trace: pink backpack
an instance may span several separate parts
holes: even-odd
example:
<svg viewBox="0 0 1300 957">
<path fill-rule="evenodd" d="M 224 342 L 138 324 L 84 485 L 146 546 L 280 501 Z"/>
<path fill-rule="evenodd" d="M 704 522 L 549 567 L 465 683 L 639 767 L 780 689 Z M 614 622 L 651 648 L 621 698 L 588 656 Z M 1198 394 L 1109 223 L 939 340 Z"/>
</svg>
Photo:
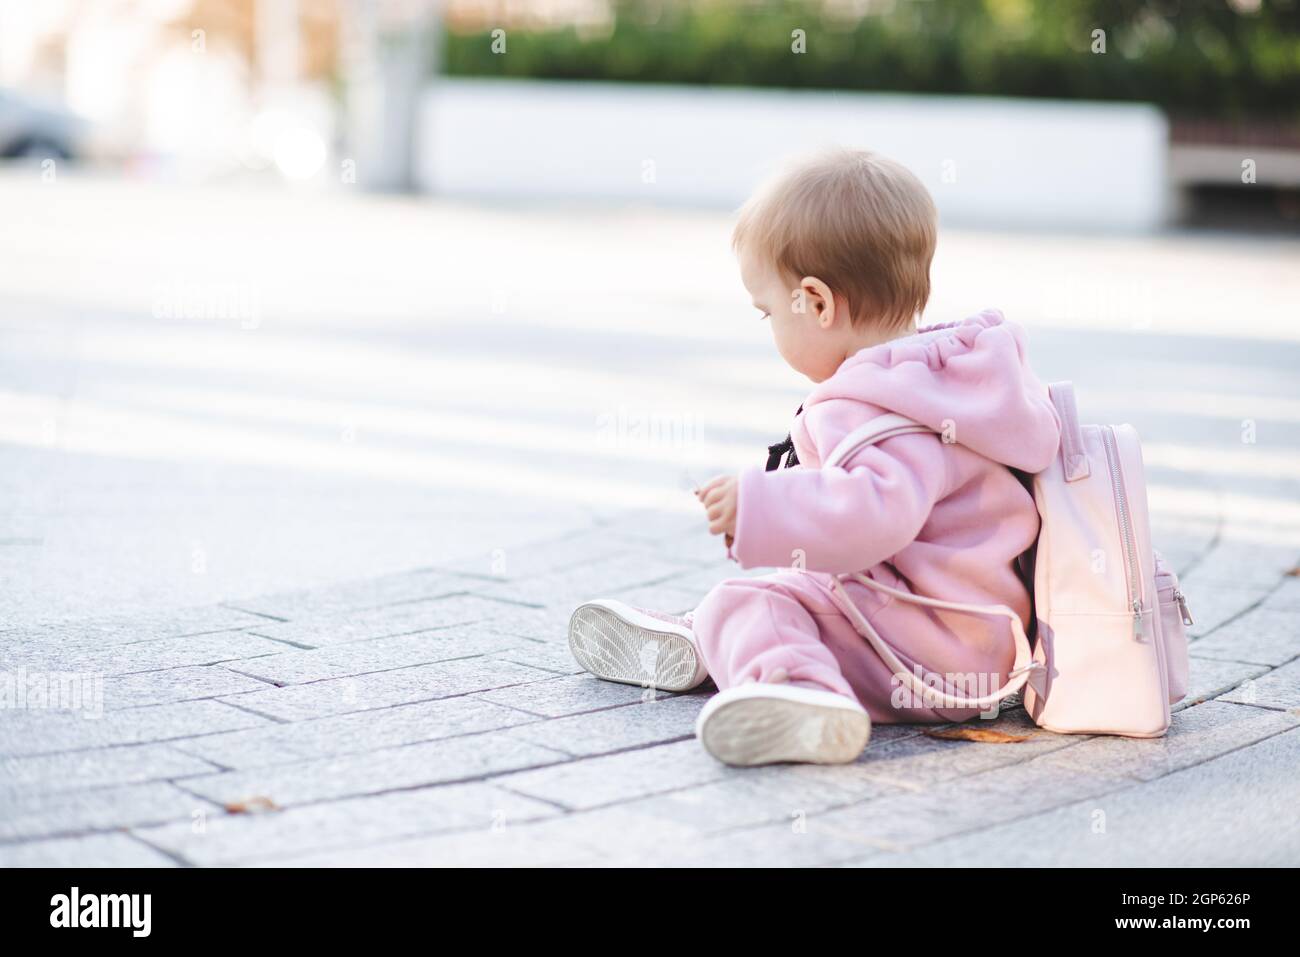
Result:
<svg viewBox="0 0 1300 957">
<path fill-rule="evenodd" d="M 886 586 L 858 573 L 834 581 L 839 606 L 904 685 L 937 706 L 990 708 L 1023 686 L 1024 708 L 1039 726 L 1058 732 L 1153 737 L 1163 735 L 1170 723 L 1170 706 L 1186 695 L 1188 676 L 1186 626 L 1192 623 L 1177 577 L 1151 545 L 1143 462 L 1138 436 L 1130 425 L 1079 425 L 1071 383 L 1053 383 L 1048 389 L 1062 427 L 1060 451 L 1048 468 L 1032 476 L 1032 490 L 1042 523 L 1036 545 L 1020 559 L 1022 575 L 1033 583 L 1035 645 L 1031 646 L 1018 615 L 1006 605 L 973 605 L 923 597 Z M 842 579 L 850 579 L 904 601 L 940 609 L 1009 617 L 1016 646 L 1015 660 L 1004 687 L 982 697 L 966 697 L 927 685 L 909 671 L 844 593 Z M 899 434 L 935 430 L 893 413 L 874 419 L 845 438 L 823 464 L 839 465 L 863 447 Z"/>
</svg>

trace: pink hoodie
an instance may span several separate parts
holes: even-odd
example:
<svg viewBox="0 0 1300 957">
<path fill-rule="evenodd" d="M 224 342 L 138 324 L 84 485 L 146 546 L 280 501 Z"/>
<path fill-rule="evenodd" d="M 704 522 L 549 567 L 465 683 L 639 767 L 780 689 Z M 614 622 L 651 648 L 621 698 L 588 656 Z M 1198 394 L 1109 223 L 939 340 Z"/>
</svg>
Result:
<svg viewBox="0 0 1300 957">
<path fill-rule="evenodd" d="M 800 560 L 809 571 L 833 573 L 864 572 L 888 585 L 947 600 L 1010 605 L 1029 626 L 1030 597 L 1014 571 L 1013 561 L 1035 541 L 1039 522 L 1033 498 L 1006 466 L 1032 473 L 1046 468 L 1058 449 L 1060 426 L 1049 396 L 1026 362 L 1024 330 L 992 309 L 960 322 L 922 328 L 915 334 L 858 351 L 811 392 L 790 430 L 800 465 L 768 473 L 758 466 L 740 474 L 736 533 L 730 554 L 744 567 L 789 567 Z M 876 623 L 883 636 L 913 659 L 960 667 L 970 650 L 1011 660 L 1009 629 L 981 619 L 935 612 L 900 603 Z M 891 410 L 947 433 L 945 441 L 932 434 L 904 434 L 861 450 L 840 468 L 819 468 L 821 462 L 850 431 Z M 891 601 L 877 597 L 865 613 L 876 616 Z"/>
</svg>

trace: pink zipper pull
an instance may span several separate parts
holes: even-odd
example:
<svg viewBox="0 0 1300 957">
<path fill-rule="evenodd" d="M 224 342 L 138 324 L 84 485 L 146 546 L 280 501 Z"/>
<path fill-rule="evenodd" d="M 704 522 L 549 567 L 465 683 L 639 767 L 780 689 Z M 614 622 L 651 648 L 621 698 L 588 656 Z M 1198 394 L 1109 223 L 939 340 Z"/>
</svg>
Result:
<svg viewBox="0 0 1300 957">
<path fill-rule="evenodd" d="M 1134 634 L 1135 640 L 1141 640 L 1144 636 L 1144 632 L 1142 620 L 1142 612 L 1140 600 L 1134 599 L 1132 603 L 1134 622 Z"/>
<path fill-rule="evenodd" d="M 1184 595 L 1180 590 L 1175 590 L 1174 597 L 1178 604 L 1182 617 L 1184 625 L 1189 626 L 1194 625 L 1194 621 L 1191 615 Z"/>
</svg>

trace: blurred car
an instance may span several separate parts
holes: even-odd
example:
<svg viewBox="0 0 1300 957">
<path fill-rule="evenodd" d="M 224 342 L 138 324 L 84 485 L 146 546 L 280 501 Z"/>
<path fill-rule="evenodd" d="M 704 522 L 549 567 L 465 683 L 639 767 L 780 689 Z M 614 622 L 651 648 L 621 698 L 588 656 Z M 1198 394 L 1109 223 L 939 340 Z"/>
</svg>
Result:
<svg viewBox="0 0 1300 957">
<path fill-rule="evenodd" d="M 17 94 L 12 91 L 0 89 L 0 159 L 39 159 L 50 158 L 67 160 L 83 158 L 89 125 L 84 119 L 59 106 Z"/>
</svg>

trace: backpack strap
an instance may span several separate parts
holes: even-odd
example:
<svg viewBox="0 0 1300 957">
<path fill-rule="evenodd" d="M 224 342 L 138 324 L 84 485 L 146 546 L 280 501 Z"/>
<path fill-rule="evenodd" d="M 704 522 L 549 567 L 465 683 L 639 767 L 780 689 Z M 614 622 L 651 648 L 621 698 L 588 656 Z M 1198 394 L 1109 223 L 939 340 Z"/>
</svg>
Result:
<svg viewBox="0 0 1300 957">
<path fill-rule="evenodd" d="M 851 432 L 840 441 L 823 463 L 823 467 L 842 466 L 846 461 L 863 448 L 900 434 L 937 431 L 903 415 L 895 413 L 888 413 L 869 421 Z"/>
<path fill-rule="evenodd" d="M 1044 666 L 1032 658 L 1032 650 L 1019 615 L 1006 605 L 979 605 L 934 599 L 886 586 L 860 573 L 831 577 L 832 594 L 841 610 L 899 680 L 923 701 L 930 701 L 947 708 L 989 708 L 1024 686 L 1034 672 Z M 911 672 L 851 600 L 844 587 L 844 580 L 851 580 L 901 601 L 928 607 L 971 614 L 1007 617 L 1010 621 L 1015 648 L 1015 658 L 1006 683 L 996 691 L 980 697 L 965 697 L 927 685 Z M 823 466 L 840 467 L 861 449 L 898 435 L 925 432 L 938 434 L 936 430 L 898 413 L 889 413 L 871 420 L 848 434 L 830 453 Z M 1072 387 L 1064 383 L 1072 407 Z M 1074 426 L 1077 431 L 1077 417 L 1073 417 Z M 1078 448 L 1083 449 L 1081 436 Z"/>
<path fill-rule="evenodd" d="M 1072 383 L 1067 380 L 1049 384 L 1049 395 L 1060 420 L 1061 428 L 1060 448 L 1065 482 L 1071 482 L 1090 476 L 1090 467 L 1078 418 L 1076 401 Z"/>
<path fill-rule="evenodd" d="M 836 603 L 899 680 L 921 700 L 948 708 L 978 708 L 986 710 L 1023 687 L 1035 671 L 1043 668 L 1042 663 L 1034 660 L 1029 642 L 1018 614 L 1006 605 L 980 605 L 939 600 L 917 595 L 881 584 L 860 573 L 845 576 L 832 576 L 832 594 L 838 599 Z M 909 670 L 852 601 L 844 587 L 843 579 L 849 579 L 902 601 L 927 607 L 974 614 L 1004 616 L 1010 620 L 1015 650 L 1015 658 L 1006 683 L 996 691 L 979 697 L 956 695 L 926 684 Z"/>
</svg>

